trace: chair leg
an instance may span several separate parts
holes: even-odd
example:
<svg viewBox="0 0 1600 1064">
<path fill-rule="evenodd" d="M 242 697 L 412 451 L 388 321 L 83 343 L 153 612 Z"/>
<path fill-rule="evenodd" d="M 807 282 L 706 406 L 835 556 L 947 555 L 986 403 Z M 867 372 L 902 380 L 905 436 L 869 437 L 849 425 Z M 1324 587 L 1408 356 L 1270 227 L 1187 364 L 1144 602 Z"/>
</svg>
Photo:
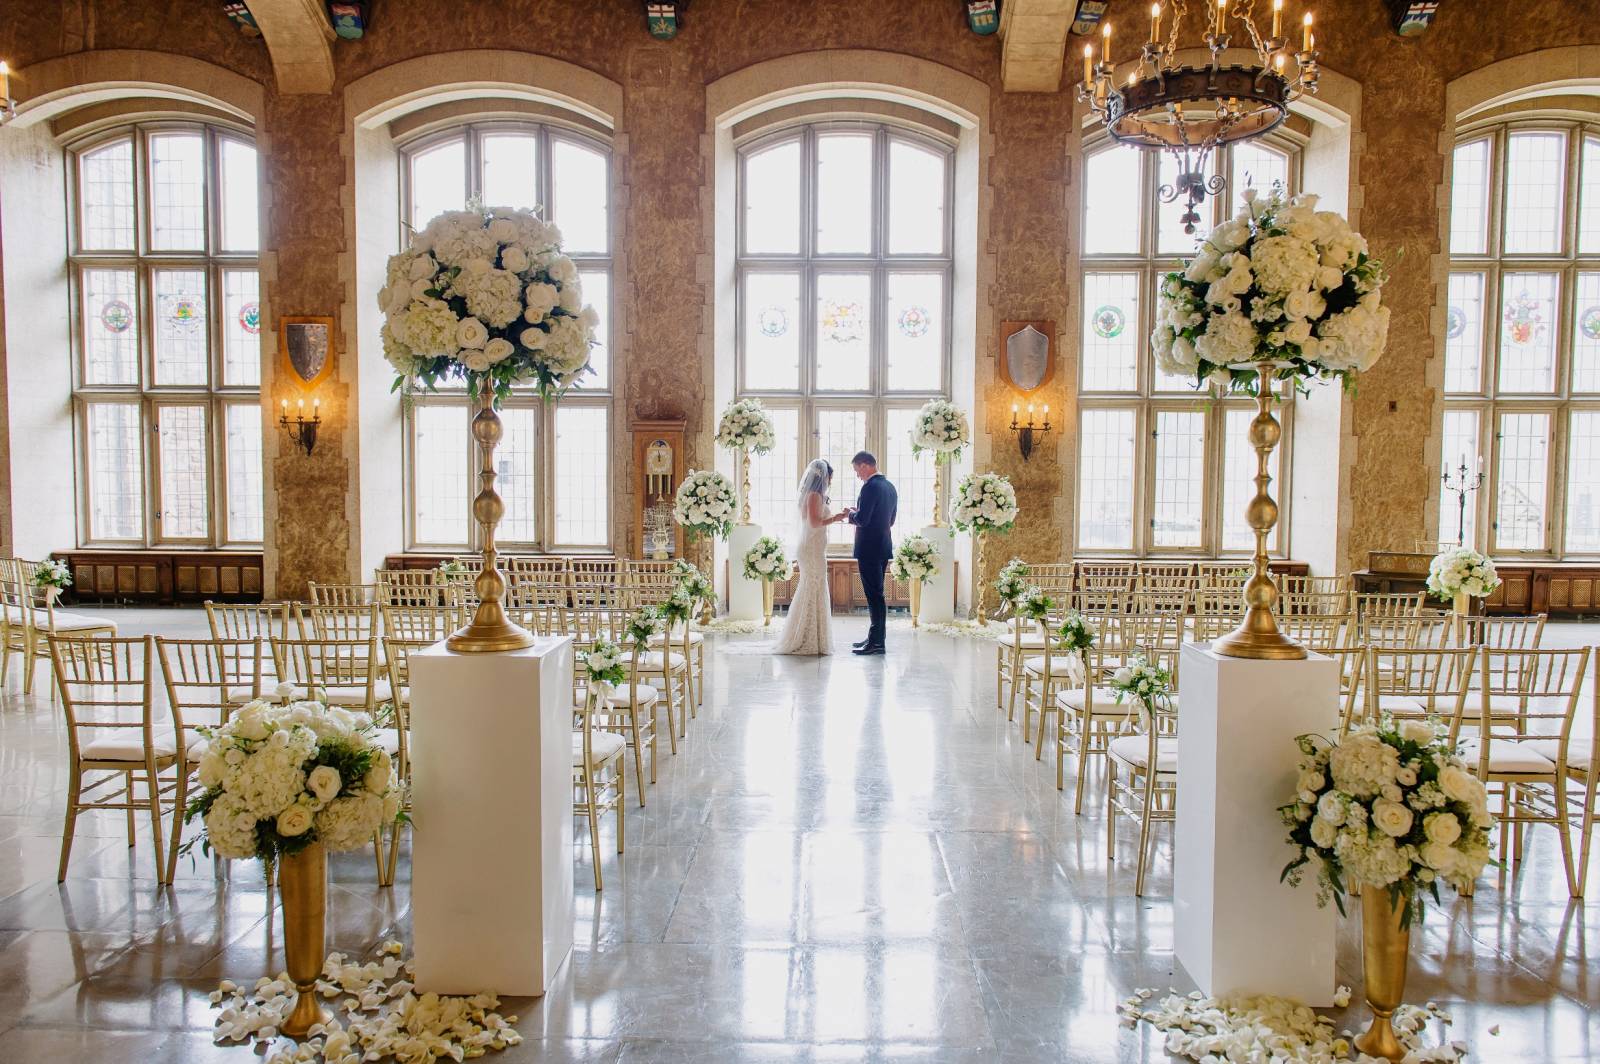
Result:
<svg viewBox="0 0 1600 1064">
<path fill-rule="evenodd" d="M 1575 898 L 1581 897 L 1581 888 L 1575 876 L 1574 858 L 1571 839 L 1566 817 L 1567 799 L 1564 777 L 1557 775 L 1555 782 L 1555 807 L 1558 812 L 1554 825 L 1559 833 L 1563 861 L 1570 897 Z"/>
<path fill-rule="evenodd" d="M 674 716 L 673 697 L 672 693 L 673 687 L 669 674 L 663 674 L 664 700 L 666 711 L 667 732 L 670 746 L 670 753 L 675 756 L 678 752 L 677 746 L 678 730 Z"/>
<path fill-rule="evenodd" d="M 1035 755 L 1036 761 L 1041 761 L 1047 721 L 1052 705 L 1052 685 L 1048 683 L 1042 683 L 1039 713 L 1039 724 L 1037 733 Z"/>
<path fill-rule="evenodd" d="M 164 842 L 165 826 L 162 821 L 158 773 L 147 768 L 146 779 L 149 790 L 149 810 L 151 822 L 153 852 L 158 884 L 166 884 L 166 863 L 164 859 Z"/>
<path fill-rule="evenodd" d="M 1116 792 L 1117 772 L 1115 760 L 1108 758 L 1107 779 L 1106 813 L 1107 857 L 1108 861 L 1115 862 L 1115 847 L 1117 828 L 1117 819 L 1114 798 Z"/>
<path fill-rule="evenodd" d="M 125 775 L 125 783 L 127 803 L 125 810 L 126 827 L 128 846 L 131 850 L 135 846 L 136 818 L 136 810 L 133 803 L 134 785 L 133 771 L 127 771 Z"/>
<path fill-rule="evenodd" d="M 640 732 L 638 720 L 639 710 L 637 705 L 630 705 L 630 725 L 632 733 L 635 769 L 636 788 L 638 792 L 639 807 L 644 807 L 646 803 L 643 762 L 643 750 L 640 739 Z"/>
<path fill-rule="evenodd" d="M 588 800 L 587 814 L 589 823 L 591 840 L 591 855 L 596 893 L 602 891 L 602 874 L 600 866 L 599 850 L 598 814 L 596 805 L 597 791 L 593 779 L 589 777 L 585 784 Z"/>
<path fill-rule="evenodd" d="M 67 874 L 69 860 L 75 834 L 75 824 L 78 813 L 82 781 L 81 772 L 75 764 L 69 767 L 70 778 L 69 789 L 58 872 L 58 882 L 64 882 Z"/>
<path fill-rule="evenodd" d="M 1078 739 L 1078 751 L 1077 778 L 1075 782 L 1075 794 L 1074 811 L 1075 815 L 1081 815 L 1087 770 L 1092 722 L 1092 717 L 1086 712 L 1080 719 Z"/>
<path fill-rule="evenodd" d="M 386 848 L 384 838 L 384 829 L 381 825 L 372 837 L 372 846 L 374 855 L 378 886 L 383 887 L 390 885 L 386 881 Z"/>
<path fill-rule="evenodd" d="M 398 853 L 403 825 L 396 823 L 389 826 L 389 841 L 386 876 L 384 881 L 386 885 L 394 885 L 397 869 Z"/>
<path fill-rule="evenodd" d="M 21 664 L 23 671 L 23 693 L 27 695 L 32 693 L 34 681 L 35 668 L 37 661 L 36 649 L 31 646 L 24 654 Z"/>
<path fill-rule="evenodd" d="M 660 701 L 652 702 L 650 711 L 651 715 L 650 736 L 649 742 L 650 752 L 650 782 L 653 786 L 657 781 L 658 745 L 658 739 L 660 727 L 659 714 Z"/>
<path fill-rule="evenodd" d="M 1156 773 L 1148 767 L 1144 773 L 1145 783 L 1142 810 L 1136 878 L 1135 895 L 1142 897 L 1146 873 L 1148 866 L 1151 837 L 1151 821 L 1153 810 Z"/>
<path fill-rule="evenodd" d="M 1056 763 L 1056 786 L 1059 791 L 1064 789 L 1064 771 L 1066 755 L 1067 709 L 1058 707 L 1055 759 Z"/>
<path fill-rule="evenodd" d="M 626 780 L 625 759 L 619 756 L 616 762 L 618 797 L 616 805 L 617 835 L 617 853 L 621 855 L 624 851 L 625 833 Z M 639 790 L 643 791 L 641 782 Z"/>
<path fill-rule="evenodd" d="M 1003 648 L 996 645 L 996 693 L 997 705 L 1004 705 L 1007 701 L 1004 694 L 1005 668 L 1005 661 L 1008 652 Z M 1014 698 L 1011 703 L 1014 709 Z"/>
<path fill-rule="evenodd" d="M 175 804 L 172 815 L 172 828 L 167 857 L 167 884 L 175 882 L 176 868 L 182 841 L 184 814 L 187 805 L 188 775 L 181 766 L 175 794 Z"/>
</svg>

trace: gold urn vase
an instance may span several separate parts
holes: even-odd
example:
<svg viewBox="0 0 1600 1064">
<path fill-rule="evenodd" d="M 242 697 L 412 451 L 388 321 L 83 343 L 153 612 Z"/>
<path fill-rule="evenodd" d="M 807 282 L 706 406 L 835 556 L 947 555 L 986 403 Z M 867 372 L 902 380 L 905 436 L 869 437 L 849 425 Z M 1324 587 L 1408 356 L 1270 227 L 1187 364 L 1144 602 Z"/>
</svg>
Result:
<svg viewBox="0 0 1600 1064">
<path fill-rule="evenodd" d="M 529 647 L 535 642 L 533 634 L 512 622 L 505 612 L 503 604 L 507 583 L 497 567 L 496 529 L 504 513 L 504 503 L 494 488 L 496 473 L 493 458 L 495 450 L 503 435 L 503 426 L 494 406 L 493 391 L 485 385 L 478 399 L 478 410 L 471 423 L 471 432 L 479 447 L 480 465 L 479 475 L 480 489 L 473 502 L 473 514 L 480 528 L 483 545 L 483 565 L 473 585 L 479 602 L 472 620 L 447 638 L 449 650 L 468 653 L 509 651 Z"/>
<path fill-rule="evenodd" d="M 773 614 L 774 600 L 774 583 L 772 579 L 765 579 L 761 580 L 762 588 L 763 627 L 770 626 Z"/>
<path fill-rule="evenodd" d="M 1392 1028 L 1391 1017 L 1403 1000 L 1409 954 L 1410 928 L 1403 925 L 1405 902 L 1393 903 L 1387 888 L 1368 886 L 1362 890 L 1362 922 L 1364 993 L 1373 1018 L 1370 1028 L 1353 1042 L 1362 1053 L 1392 1061 L 1400 1061 L 1407 1052 Z"/>
<path fill-rule="evenodd" d="M 329 1015 L 320 1007 L 315 984 L 321 974 L 326 954 L 324 937 L 327 888 L 327 860 L 323 843 L 314 842 L 298 853 L 279 857 L 277 863 L 277 882 L 282 905 L 282 921 L 286 970 L 297 991 L 295 1006 L 282 1023 L 282 1033 L 291 1038 L 302 1039 L 313 1025 L 326 1022 Z"/>
<path fill-rule="evenodd" d="M 920 579 L 913 578 L 909 583 L 910 607 L 911 620 L 914 628 L 920 627 L 920 612 L 923 584 Z"/>
<path fill-rule="evenodd" d="M 1235 369 L 1248 369 L 1256 373 L 1258 411 L 1249 428 L 1248 439 L 1257 454 L 1256 494 L 1248 505 L 1246 518 L 1256 537 L 1252 573 L 1242 589 L 1246 612 L 1236 629 L 1212 643 L 1218 655 L 1249 659 L 1284 660 L 1305 659 L 1307 650 L 1279 630 L 1274 612 L 1279 600 L 1278 589 L 1269 572 L 1268 541 L 1279 517 L 1279 507 L 1269 492 L 1271 455 L 1281 439 L 1281 425 L 1272 412 L 1273 372 L 1281 366 L 1276 363 L 1251 363 Z"/>
</svg>

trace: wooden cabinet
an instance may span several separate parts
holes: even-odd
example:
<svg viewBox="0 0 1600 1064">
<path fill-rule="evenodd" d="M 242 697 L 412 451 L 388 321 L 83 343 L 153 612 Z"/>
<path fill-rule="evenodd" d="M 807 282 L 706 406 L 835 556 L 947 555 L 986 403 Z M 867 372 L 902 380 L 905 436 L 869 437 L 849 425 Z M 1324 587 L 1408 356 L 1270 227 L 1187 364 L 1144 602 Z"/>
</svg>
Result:
<svg viewBox="0 0 1600 1064">
<path fill-rule="evenodd" d="M 54 553 L 52 557 L 67 562 L 75 583 L 63 594 L 63 603 L 162 605 L 197 604 L 207 600 L 234 602 L 261 602 L 263 595 L 263 554 L 259 551 L 107 551 L 80 550 Z"/>
<path fill-rule="evenodd" d="M 1483 603 L 1486 614 L 1521 615 L 1546 613 L 1553 617 L 1576 617 L 1600 613 L 1600 564 L 1537 563 L 1512 561 L 1495 563 L 1502 585 Z M 1388 572 L 1366 569 L 1353 574 L 1357 592 L 1414 592 L 1425 588 L 1426 574 Z"/>
<path fill-rule="evenodd" d="M 867 605 L 855 561 L 850 558 L 829 558 L 828 563 L 828 583 L 831 606 L 837 612 L 866 609 Z M 885 602 L 892 608 L 909 608 L 910 598 L 909 584 L 889 577 L 885 585 Z M 774 581 L 774 605 L 787 606 L 792 599 L 795 583 L 793 579 Z M 958 566 L 957 579 L 954 586 L 959 586 L 960 575 Z"/>
</svg>

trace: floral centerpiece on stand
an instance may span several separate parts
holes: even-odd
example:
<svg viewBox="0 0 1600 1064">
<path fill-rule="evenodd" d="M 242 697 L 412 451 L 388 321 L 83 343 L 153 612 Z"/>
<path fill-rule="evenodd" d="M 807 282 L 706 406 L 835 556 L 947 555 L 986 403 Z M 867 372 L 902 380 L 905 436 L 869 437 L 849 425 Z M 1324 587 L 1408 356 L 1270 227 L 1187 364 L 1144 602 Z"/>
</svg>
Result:
<svg viewBox="0 0 1600 1064">
<path fill-rule="evenodd" d="M 726 538 L 732 528 L 736 502 L 733 486 L 726 476 L 714 470 L 690 470 L 681 483 L 675 497 L 673 517 L 685 530 L 691 539 L 713 537 Z"/>
<path fill-rule="evenodd" d="M 1375 1014 L 1372 1028 L 1355 1043 L 1361 1051 L 1398 1060 L 1402 1050 L 1389 1023 L 1402 998 L 1410 927 L 1424 915 L 1427 898 L 1438 903 L 1440 882 L 1467 892 L 1490 859 L 1488 832 L 1493 824 L 1483 783 L 1451 749 L 1434 724 L 1423 720 L 1388 720 L 1355 728 L 1335 743 L 1310 734 L 1297 740 L 1301 754 L 1294 800 L 1279 810 L 1296 854 L 1283 870 L 1283 879 L 1298 886 L 1306 866 L 1316 861 L 1319 905 L 1332 899 L 1343 913 L 1345 894 L 1361 894 L 1367 999 Z"/>
<path fill-rule="evenodd" d="M 934 399 L 924 404 L 918 411 L 910 431 L 912 454 L 919 457 L 925 452 L 932 453 L 935 466 L 935 481 L 933 489 L 934 506 L 933 525 L 938 528 L 942 523 L 942 516 L 939 510 L 939 500 L 943 467 L 955 463 L 971 441 L 971 431 L 968 418 L 964 411 L 948 400 Z"/>
<path fill-rule="evenodd" d="M 47 559 L 36 565 L 31 580 L 33 587 L 44 594 L 47 601 L 53 602 L 64 590 L 72 585 L 73 579 L 70 569 L 66 562 L 56 559 Z"/>
<path fill-rule="evenodd" d="M 504 578 L 499 574 L 494 533 L 502 507 L 494 488 L 496 473 L 493 453 L 503 431 L 496 410 L 516 385 L 532 385 L 546 402 L 559 398 L 587 372 L 599 317 L 584 301 L 577 266 L 562 252 L 560 231 L 527 208 L 471 208 L 441 213 L 413 235 L 410 246 L 389 259 L 378 301 L 385 318 L 381 333 L 384 356 L 396 372 L 395 389 L 408 394 L 419 388 L 433 392 L 441 382 L 462 382 L 478 408 L 471 425 L 480 460 L 481 497 L 492 505 L 475 505 L 484 549 L 479 601 L 472 623 L 449 638 L 450 649 L 460 651 L 502 651 L 532 645 L 533 636 L 510 621 L 503 610 Z"/>
<path fill-rule="evenodd" d="M 987 585 L 982 576 L 985 539 L 989 534 L 1010 532 L 1018 515 L 1018 507 L 1015 490 L 1008 478 L 996 473 L 974 473 L 964 478 L 958 486 L 951 508 L 952 523 L 957 530 L 971 533 L 975 539 L 978 599 L 974 606 L 975 618 L 980 625 L 986 624 L 983 607 Z"/>
<path fill-rule="evenodd" d="M 762 455 L 769 453 L 776 441 L 774 424 L 758 398 L 740 398 L 730 403 L 719 420 L 716 436 L 717 445 L 736 452 L 740 462 L 740 524 L 750 524 L 750 456 L 752 452 Z"/>
<path fill-rule="evenodd" d="M 1380 298 L 1386 276 L 1382 264 L 1369 256 L 1367 243 L 1338 213 L 1316 210 L 1317 196 L 1301 195 L 1287 200 L 1279 190 L 1264 198 L 1246 188 L 1243 209 L 1212 231 L 1183 269 L 1166 274 L 1159 288 L 1152 347 L 1158 368 L 1164 373 L 1255 395 L 1259 407 L 1248 437 L 1264 470 L 1282 431 L 1272 411 L 1274 381 L 1339 380 L 1348 388 L 1380 358 L 1386 346 L 1390 312 Z M 1226 656 L 1265 659 L 1304 658 L 1306 650 L 1278 630 L 1273 613 L 1278 593 L 1268 571 L 1268 539 L 1279 512 L 1263 479 L 1246 512 L 1256 540 L 1252 572 L 1243 592 L 1249 610 L 1238 628 L 1214 642 L 1213 649 Z"/>
<path fill-rule="evenodd" d="M 257 700 L 244 705 L 219 727 L 198 729 L 206 743 L 196 766 L 201 792 L 188 801 L 184 819 L 203 821 L 204 835 L 188 844 L 230 859 L 258 858 L 276 863 L 284 913 L 286 967 L 299 995 L 283 1025 L 283 1032 L 298 1037 L 325 1017 L 315 999 L 316 980 L 322 968 L 327 853 L 352 850 L 376 841 L 381 827 L 401 820 L 401 796 L 391 758 L 377 741 L 377 732 L 368 716 L 310 700 L 276 704 Z"/>
<path fill-rule="evenodd" d="M 913 533 L 905 538 L 896 546 L 890 568 L 892 577 L 908 584 L 910 595 L 910 611 L 913 627 L 919 627 L 923 585 L 938 574 L 938 553 L 933 543 L 921 534 Z"/>
<path fill-rule="evenodd" d="M 763 625 L 770 625 L 773 606 L 773 581 L 788 577 L 790 570 L 790 565 L 780 541 L 770 536 L 761 536 L 743 557 L 743 573 L 746 578 L 761 582 L 762 592 Z"/>
<path fill-rule="evenodd" d="M 1466 547 L 1457 547 L 1440 552 L 1431 560 L 1426 585 L 1427 590 L 1435 597 L 1451 602 L 1456 613 L 1465 614 L 1470 612 L 1470 599 L 1487 597 L 1499 587 L 1500 582 L 1493 561 L 1485 555 Z"/>
</svg>

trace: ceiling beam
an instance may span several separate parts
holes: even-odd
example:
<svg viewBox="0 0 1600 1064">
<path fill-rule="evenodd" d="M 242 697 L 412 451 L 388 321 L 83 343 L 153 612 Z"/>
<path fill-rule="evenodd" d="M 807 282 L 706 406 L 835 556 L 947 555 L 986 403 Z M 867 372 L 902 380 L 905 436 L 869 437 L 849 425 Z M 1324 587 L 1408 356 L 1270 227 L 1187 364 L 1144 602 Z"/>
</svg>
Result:
<svg viewBox="0 0 1600 1064">
<path fill-rule="evenodd" d="M 249 7 L 267 45 L 274 67 L 279 92 L 285 94 L 325 94 L 331 92 L 334 84 L 332 45 L 335 36 L 321 0 L 249 0 Z"/>
<path fill-rule="evenodd" d="M 1061 87 L 1066 42 L 1077 6 L 1077 0 L 1009 0 L 1003 5 L 1000 32 L 1003 39 L 1002 66 L 1003 90 L 1009 92 L 1057 92 Z"/>
</svg>

